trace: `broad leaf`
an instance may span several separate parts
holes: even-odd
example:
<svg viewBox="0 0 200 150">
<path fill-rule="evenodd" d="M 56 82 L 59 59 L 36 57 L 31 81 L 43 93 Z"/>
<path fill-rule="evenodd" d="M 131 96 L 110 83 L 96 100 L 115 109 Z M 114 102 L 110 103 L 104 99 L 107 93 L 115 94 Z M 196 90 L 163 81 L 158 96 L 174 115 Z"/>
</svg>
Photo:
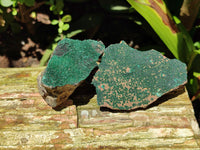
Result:
<svg viewBox="0 0 200 150">
<path fill-rule="evenodd" d="M 200 77 L 200 73 L 198 72 L 193 72 L 193 75 L 197 78 L 199 78 Z"/>
<path fill-rule="evenodd" d="M 54 25 L 58 24 L 59 22 L 59 21 L 54 19 L 54 20 L 51 21 L 51 24 Z"/>
<path fill-rule="evenodd" d="M 0 0 L 0 4 L 5 7 L 8 7 L 12 5 L 13 3 L 13 1 L 11 0 Z"/>
<path fill-rule="evenodd" d="M 49 59 L 53 51 L 49 49 L 47 49 L 44 54 L 41 60 L 40 61 L 40 66 L 45 66 Z"/>
<path fill-rule="evenodd" d="M 70 27 L 69 24 L 64 24 L 62 28 L 63 31 L 67 31 L 69 28 Z"/>
<path fill-rule="evenodd" d="M 67 15 L 63 16 L 61 20 L 63 21 L 61 22 L 70 22 L 72 20 L 71 15 Z"/>
<path fill-rule="evenodd" d="M 198 50 L 194 50 L 195 53 L 200 55 L 200 49 Z"/>
<path fill-rule="evenodd" d="M 66 35 L 67 38 L 70 38 L 77 35 L 78 34 L 83 32 L 85 30 L 78 29 L 80 30 L 76 30 L 71 32 Z"/>
</svg>

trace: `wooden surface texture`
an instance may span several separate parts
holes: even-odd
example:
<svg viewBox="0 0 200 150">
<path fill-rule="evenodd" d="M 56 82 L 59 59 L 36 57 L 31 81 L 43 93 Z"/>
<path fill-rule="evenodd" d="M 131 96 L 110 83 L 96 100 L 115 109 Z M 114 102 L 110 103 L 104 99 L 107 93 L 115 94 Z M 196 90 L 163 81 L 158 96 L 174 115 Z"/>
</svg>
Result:
<svg viewBox="0 0 200 150">
<path fill-rule="evenodd" d="M 159 103 L 155 103 L 146 109 L 140 109 L 128 112 L 120 111 L 110 111 L 109 109 L 99 108 L 96 102 L 96 96 L 93 97 L 87 105 L 77 106 L 73 105 L 63 109 L 61 111 L 57 111 L 48 106 L 39 94 L 38 92 L 36 79 L 38 75 L 44 68 L 20 68 L 0 69 L 0 150 L 9 149 L 13 150 L 18 149 L 37 150 L 50 149 L 54 150 L 67 149 L 121 149 L 189 149 L 200 149 L 200 134 L 198 125 L 195 119 L 193 108 L 188 96 L 187 92 L 184 88 L 175 94 L 167 95 L 159 99 Z"/>
</svg>

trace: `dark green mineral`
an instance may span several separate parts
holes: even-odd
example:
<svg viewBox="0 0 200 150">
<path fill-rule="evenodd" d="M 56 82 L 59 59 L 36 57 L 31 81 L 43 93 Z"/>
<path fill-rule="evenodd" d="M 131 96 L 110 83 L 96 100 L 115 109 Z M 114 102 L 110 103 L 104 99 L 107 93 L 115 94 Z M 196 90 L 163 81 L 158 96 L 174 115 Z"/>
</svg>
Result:
<svg viewBox="0 0 200 150">
<path fill-rule="evenodd" d="M 99 105 L 103 107 L 107 107 L 113 109 L 125 110 L 129 110 L 138 108 L 142 107 L 144 108 L 155 101 L 160 97 L 165 94 L 183 85 L 187 82 L 187 76 L 186 65 L 178 60 L 174 59 L 171 60 L 167 58 L 160 53 L 154 50 L 144 51 L 139 51 L 129 47 L 125 42 L 121 42 L 123 43 L 110 45 L 105 51 L 100 64 L 99 69 L 95 75 L 92 83 L 95 85 L 97 94 L 97 100 Z"/>
<path fill-rule="evenodd" d="M 50 60 L 49 61 L 46 69 L 43 76 L 42 81 L 43 84 L 50 87 L 63 86 L 67 84 L 77 85 L 75 84 L 77 84 L 88 77 L 90 72 L 97 66 L 97 62 L 99 58 L 99 56 L 103 53 L 104 49 L 104 45 L 102 42 L 98 42 L 93 40 L 84 40 L 84 41 L 69 39 L 65 39 L 59 42 Z"/>
<path fill-rule="evenodd" d="M 84 40 L 84 41 L 69 39 L 65 39 L 60 41 L 57 46 L 51 58 L 48 63 L 47 67 L 44 72 L 38 79 L 39 90 L 41 94 L 50 106 L 55 107 L 62 103 L 62 102 L 67 100 L 68 98 L 81 83 L 85 82 L 85 79 L 89 76 L 93 69 L 97 66 L 97 62 L 99 58 L 103 52 L 105 48 L 103 43 L 98 41 L 90 40 Z"/>
</svg>

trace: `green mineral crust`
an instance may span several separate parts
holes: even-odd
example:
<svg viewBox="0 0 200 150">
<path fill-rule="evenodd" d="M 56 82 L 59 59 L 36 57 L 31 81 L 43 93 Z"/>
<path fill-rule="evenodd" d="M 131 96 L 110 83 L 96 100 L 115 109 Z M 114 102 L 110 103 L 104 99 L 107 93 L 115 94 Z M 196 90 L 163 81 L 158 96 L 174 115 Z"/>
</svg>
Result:
<svg viewBox="0 0 200 150">
<path fill-rule="evenodd" d="M 100 56 L 103 52 L 105 48 L 103 43 L 101 42 L 96 41 L 92 40 L 84 40 L 84 41 L 69 39 L 65 39 L 59 42 L 51 58 L 48 63 L 47 67 L 43 75 L 42 82 L 45 85 L 50 87 L 63 86 L 67 84 L 73 84 L 71 85 L 77 84 L 81 81 L 87 78 L 92 70 L 97 66 L 97 62 Z"/>
<path fill-rule="evenodd" d="M 66 102 L 70 96 L 77 88 L 83 84 L 85 85 L 86 80 L 91 80 L 90 74 L 94 74 L 93 71 L 97 66 L 98 59 L 102 54 L 105 48 L 104 43 L 92 40 L 84 40 L 84 41 L 69 39 L 65 39 L 60 41 L 57 46 L 49 61 L 45 71 L 38 76 L 38 85 L 39 91 L 42 96 L 49 105 L 53 107 L 56 107 L 64 102 Z"/>
<path fill-rule="evenodd" d="M 186 65 L 178 60 L 174 59 L 170 60 L 157 51 L 153 50 L 145 51 L 139 51 L 130 47 L 124 42 L 123 43 L 110 45 L 105 51 L 100 64 L 99 69 L 95 75 L 92 82 L 96 86 L 97 98 L 98 104 L 103 107 L 107 107 L 112 109 L 125 110 L 129 110 L 139 108 L 144 108 L 155 101 L 160 97 L 165 94 L 183 85 L 187 82 L 187 74 Z"/>
</svg>

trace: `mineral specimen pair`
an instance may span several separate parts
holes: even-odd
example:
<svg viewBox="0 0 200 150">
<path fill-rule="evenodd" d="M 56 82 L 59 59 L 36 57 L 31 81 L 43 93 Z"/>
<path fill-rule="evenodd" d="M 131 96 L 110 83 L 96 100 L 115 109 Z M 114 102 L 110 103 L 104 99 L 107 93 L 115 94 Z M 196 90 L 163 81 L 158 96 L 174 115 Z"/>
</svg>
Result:
<svg viewBox="0 0 200 150">
<path fill-rule="evenodd" d="M 126 110 L 130 110 L 142 107 L 144 108 L 155 101 L 163 95 L 183 85 L 187 82 L 187 74 L 186 65 L 178 60 L 174 59 L 170 60 L 157 51 L 153 50 L 145 51 L 139 51 L 130 47 L 124 42 L 117 44 L 112 44 L 106 48 L 102 42 L 91 40 L 84 40 L 84 41 L 69 39 L 65 39 L 59 42 L 45 70 L 38 78 L 39 89 L 40 93 L 48 104 L 53 107 L 56 107 L 64 102 L 68 101 L 68 99 L 78 87 L 85 83 L 89 84 L 90 83 L 95 86 L 97 95 L 97 101 L 100 106 L 107 107 L 113 109 Z"/>
</svg>

